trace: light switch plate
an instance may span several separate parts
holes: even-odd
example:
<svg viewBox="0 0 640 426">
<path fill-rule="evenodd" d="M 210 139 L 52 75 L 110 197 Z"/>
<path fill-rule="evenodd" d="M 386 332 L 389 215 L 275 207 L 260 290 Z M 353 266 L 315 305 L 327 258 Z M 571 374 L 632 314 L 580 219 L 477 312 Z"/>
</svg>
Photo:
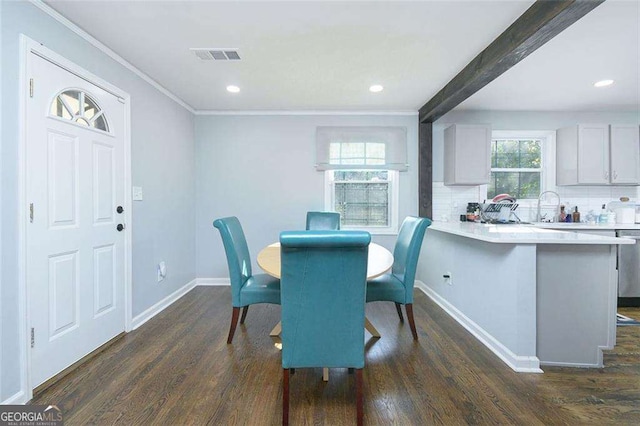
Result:
<svg viewBox="0 0 640 426">
<path fill-rule="evenodd" d="M 132 197 L 134 201 L 141 201 L 143 200 L 143 196 L 142 187 L 133 186 L 132 189 Z"/>
</svg>

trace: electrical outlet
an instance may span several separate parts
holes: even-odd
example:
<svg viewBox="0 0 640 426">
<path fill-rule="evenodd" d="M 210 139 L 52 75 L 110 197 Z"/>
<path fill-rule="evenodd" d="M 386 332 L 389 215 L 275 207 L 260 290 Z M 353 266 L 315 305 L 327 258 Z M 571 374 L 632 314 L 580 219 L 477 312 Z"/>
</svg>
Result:
<svg viewBox="0 0 640 426">
<path fill-rule="evenodd" d="M 164 261 L 161 261 L 157 266 L 157 281 L 160 282 L 166 277 L 166 265 Z"/>
<path fill-rule="evenodd" d="M 452 276 L 451 272 L 448 271 L 443 274 L 444 285 L 445 284 L 446 284 L 450 286 L 452 285 Z"/>
</svg>

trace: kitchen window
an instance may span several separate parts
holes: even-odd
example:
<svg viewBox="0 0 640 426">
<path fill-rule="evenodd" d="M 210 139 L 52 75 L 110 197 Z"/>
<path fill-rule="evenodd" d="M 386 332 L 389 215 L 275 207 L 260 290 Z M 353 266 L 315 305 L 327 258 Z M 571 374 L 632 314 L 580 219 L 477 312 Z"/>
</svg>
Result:
<svg viewBox="0 0 640 426">
<path fill-rule="evenodd" d="M 552 158 L 552 143 L 555 139 L 550 132 L 518 132 L 494 131 L 491 143 L 491 174 L 490 181 L 487 187 L 487 198 L 490 199 L 499 194 L 507 193 L 520 200 L 537 199 L 538 195 L 550 186 L 553 163 Z"/>
<path fill-rule="evenodd" d="M 316 169 L 325 173 L 325 211 L 338 211 L 341 215 L 341 228 L 366 230 L 374 234 L 398 233 L 398 192 L 399 172 L 407 170 L 406 147 L 406 129 L 401 127 L 317 127 L 317 160 Z"/>
</svg>

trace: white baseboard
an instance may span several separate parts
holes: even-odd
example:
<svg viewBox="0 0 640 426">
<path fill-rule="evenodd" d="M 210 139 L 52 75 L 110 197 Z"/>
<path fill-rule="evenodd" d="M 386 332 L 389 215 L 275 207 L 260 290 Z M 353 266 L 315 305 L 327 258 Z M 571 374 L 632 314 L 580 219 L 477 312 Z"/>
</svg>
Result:
<svg viewBox="0 0 640 426">
<path fill-rule="evenodd" d="M 540 368 L 540 362 L 538 358 L 534 356 L 519 356 L 515 354 L 501 343 L 485 330 L 465 315 L 421 281 L 416 280 L 414 285 L 429 297 L 454 319 L 511 368 L 516 372 L 539 373 L 543 372 Z"/>
<path fill-rule="evenodd" d="M 541 365 L 548 366 L 566 367 L 579 368 L 604 368 L 603 350 L 609 350 L 614 348 L 607 345 L 603 346 L 599 346 L 597 350 L 597 363 L 575 363 L 563 362 L 545 361 L 541 361 Z"/>
<path fill-rule="evenodd" d="M 194 279 L 190 282 L 147 309 L 132 319 L 132 330 L 137 329 L 156 315 L 164 310 L 195 287 L 197 280 Z"/>
<path fill-rule="evenodd" d="M 0 402 L 0 405 L 23 405 L 27 403 L 28 401 L 26 398 L 26 394 L 25 392 L 21 390 L 12 396 L 3 401 Z"/>
<path fill-rule="evenodd" d="M 230 282 L 229 278 L 196 278 L 196 285 L 199 286 L 230 286 Z"/>
</svg>

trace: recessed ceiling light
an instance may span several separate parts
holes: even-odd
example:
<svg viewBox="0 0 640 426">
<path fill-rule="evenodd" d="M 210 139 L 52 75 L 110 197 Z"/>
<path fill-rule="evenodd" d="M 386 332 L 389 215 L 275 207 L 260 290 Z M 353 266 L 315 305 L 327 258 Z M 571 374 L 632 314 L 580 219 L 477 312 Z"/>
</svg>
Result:
<svg viewBox="0 0 640 426">
<path fill-rule="evenodd" d="M 377 85 L 373 85 L 369 87 L 370 92 L 377 93 L 383 91 L 383 86 L 381 85 L 375 84 Z"/>
<path fill-rule="evenodd" d="M 602 80 L 595 83 L 594 82 L 594 87 L 604 87 L 612 85 L 614 82 L 614 80 L 606 79 L 608 80 Z"/>
<path fill-rule="evenodd" d="M 231 93 L 236 93 L 240 92 L 240 88 L 238 86 L 232 85 L 230 85 L 226 87 L 226 90 Z"/>
</svg>

